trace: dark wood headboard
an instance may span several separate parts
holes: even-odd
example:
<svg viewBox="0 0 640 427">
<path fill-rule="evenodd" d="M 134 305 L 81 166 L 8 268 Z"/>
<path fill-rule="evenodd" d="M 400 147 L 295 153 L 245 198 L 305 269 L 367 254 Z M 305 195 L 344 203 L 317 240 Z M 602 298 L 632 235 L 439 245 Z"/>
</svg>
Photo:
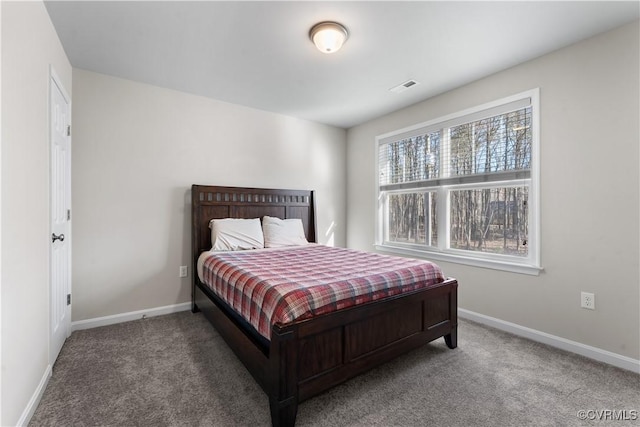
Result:
<svg viewBox="0 0 640 427">
<path fill-rule="evenodd" d="M 194 265 L 199 255 L 203 252 L 211 249 L 211 233 L 209 227 L 210 219 L 231 218 L 261 218 L 266 215 L 283 219 L 296 218 L 301 218 L 308 242 L 316 242 L 314 192 L 302 190 L 269 189 L 215 186 L 192 185 L 192 242 Z"/>
</svg>

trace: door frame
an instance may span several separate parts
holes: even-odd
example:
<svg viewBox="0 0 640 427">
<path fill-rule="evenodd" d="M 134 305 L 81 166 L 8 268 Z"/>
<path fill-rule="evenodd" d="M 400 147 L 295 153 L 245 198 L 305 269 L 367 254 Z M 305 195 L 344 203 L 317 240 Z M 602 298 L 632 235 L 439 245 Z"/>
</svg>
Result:
<svg viewBox="0 0 640 427">
<path fill-rule="evenodd" d="M 49 70 L 48 104 L 49 128 L 48 137 L 49 167 L 49 207 L 48 211 L 49 231 L 47 238 L 49 243 L 49 353 L 50 365 L 53 365 L 59 353 L 54 354 L 54 347 L 52 346 L 53 330 L 54 323 L 52 318 L 53 314 L 53 295 L 52 288 L 53 272 L 51 235 L 53 231 L 52 216 L 52 211 L 53 207 L 52 198 L 53 173 L 52 168 L 52 141 L 53 137 L 52 130 L 52 95 L 53 85 L 55 84 L 59 90 L 68 106 L 69 110 L 69 126 L 71 125 L 72 117 L 72 100 L 65 88 L 60 78 L 51 64 Z M 69 254 L 67 267 L 69 276 L 69 281 L 67 293 L 71 295 L 72 287 L 72 233 L 71 220 L 70 218 L 67 235 L 65 233 L 65 241 L 67 242 Z M 72 199 L 71 182 L 71 169 L 72 155 L 71 148 L 72 138 L 69 134 L 69 160 L 66 165 L 69 179 L 69 208 L 71 208 Z M 63 327 L 66 329 L 65 335 L 67 339 L 71 333 L 71 305 L 69 303 L 67 319 Z"/>
</svg>

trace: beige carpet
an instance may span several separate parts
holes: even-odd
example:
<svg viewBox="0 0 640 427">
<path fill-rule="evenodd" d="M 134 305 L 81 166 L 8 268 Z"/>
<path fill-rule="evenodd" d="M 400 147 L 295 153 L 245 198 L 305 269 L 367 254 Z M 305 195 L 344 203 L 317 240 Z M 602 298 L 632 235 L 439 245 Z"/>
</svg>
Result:
<svg viewBox="0 0 640 427">
<path fill-rule="evenodd" d="M 299 405 L 296 426 L 544 426 L 605 425 L 628 426 L 640 425 L 640 421 L 579 420 L 578 411 L 627 410 L 626 414 L 640 413 L 640 376 L 461 319 L 458 334 L 458 348 L 450 351 L 440 339 Z M 269 426 L 270 420 L 267 397 L 213 328 L 200 314 L 182 313 L 76 332 L 65 343 L 41 402 L 29 426 Z"/>
</svg>

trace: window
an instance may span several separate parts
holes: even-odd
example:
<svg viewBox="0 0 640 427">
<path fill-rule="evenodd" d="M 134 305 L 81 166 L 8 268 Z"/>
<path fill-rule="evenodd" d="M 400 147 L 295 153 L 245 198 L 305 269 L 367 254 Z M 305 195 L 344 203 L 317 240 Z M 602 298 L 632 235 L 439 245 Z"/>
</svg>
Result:
<svg viewBox="0 0 640 427">
<path fill-rule="evenodd" d="M 532 274 L 539 273 L 538 202 L 538 93 L 537 89 L 442 118 L 378 137 L 378 178 L 377 248 L 385 250 L 424 256 L 442 260 Z"/>
</svg>

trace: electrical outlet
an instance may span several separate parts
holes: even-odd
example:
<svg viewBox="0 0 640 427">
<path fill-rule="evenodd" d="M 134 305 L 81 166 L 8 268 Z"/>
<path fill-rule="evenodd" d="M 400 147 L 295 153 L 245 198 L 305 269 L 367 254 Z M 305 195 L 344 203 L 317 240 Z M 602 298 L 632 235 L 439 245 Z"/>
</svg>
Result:
<svg viewBox="0 0 640 427">
<path fill-rule="evenodd" d="M 186 266 L 180 266 L 179 269 L 179 277 L 182 278 L 186 278 L 188 275 L 188 267 Z"/>
<path fill-rule="evenodd" d="M 581 292 L 581 307 L 586 309 L 595 310 L 595 295 L 592 293 L 585 292 Z"/>
</svg>

